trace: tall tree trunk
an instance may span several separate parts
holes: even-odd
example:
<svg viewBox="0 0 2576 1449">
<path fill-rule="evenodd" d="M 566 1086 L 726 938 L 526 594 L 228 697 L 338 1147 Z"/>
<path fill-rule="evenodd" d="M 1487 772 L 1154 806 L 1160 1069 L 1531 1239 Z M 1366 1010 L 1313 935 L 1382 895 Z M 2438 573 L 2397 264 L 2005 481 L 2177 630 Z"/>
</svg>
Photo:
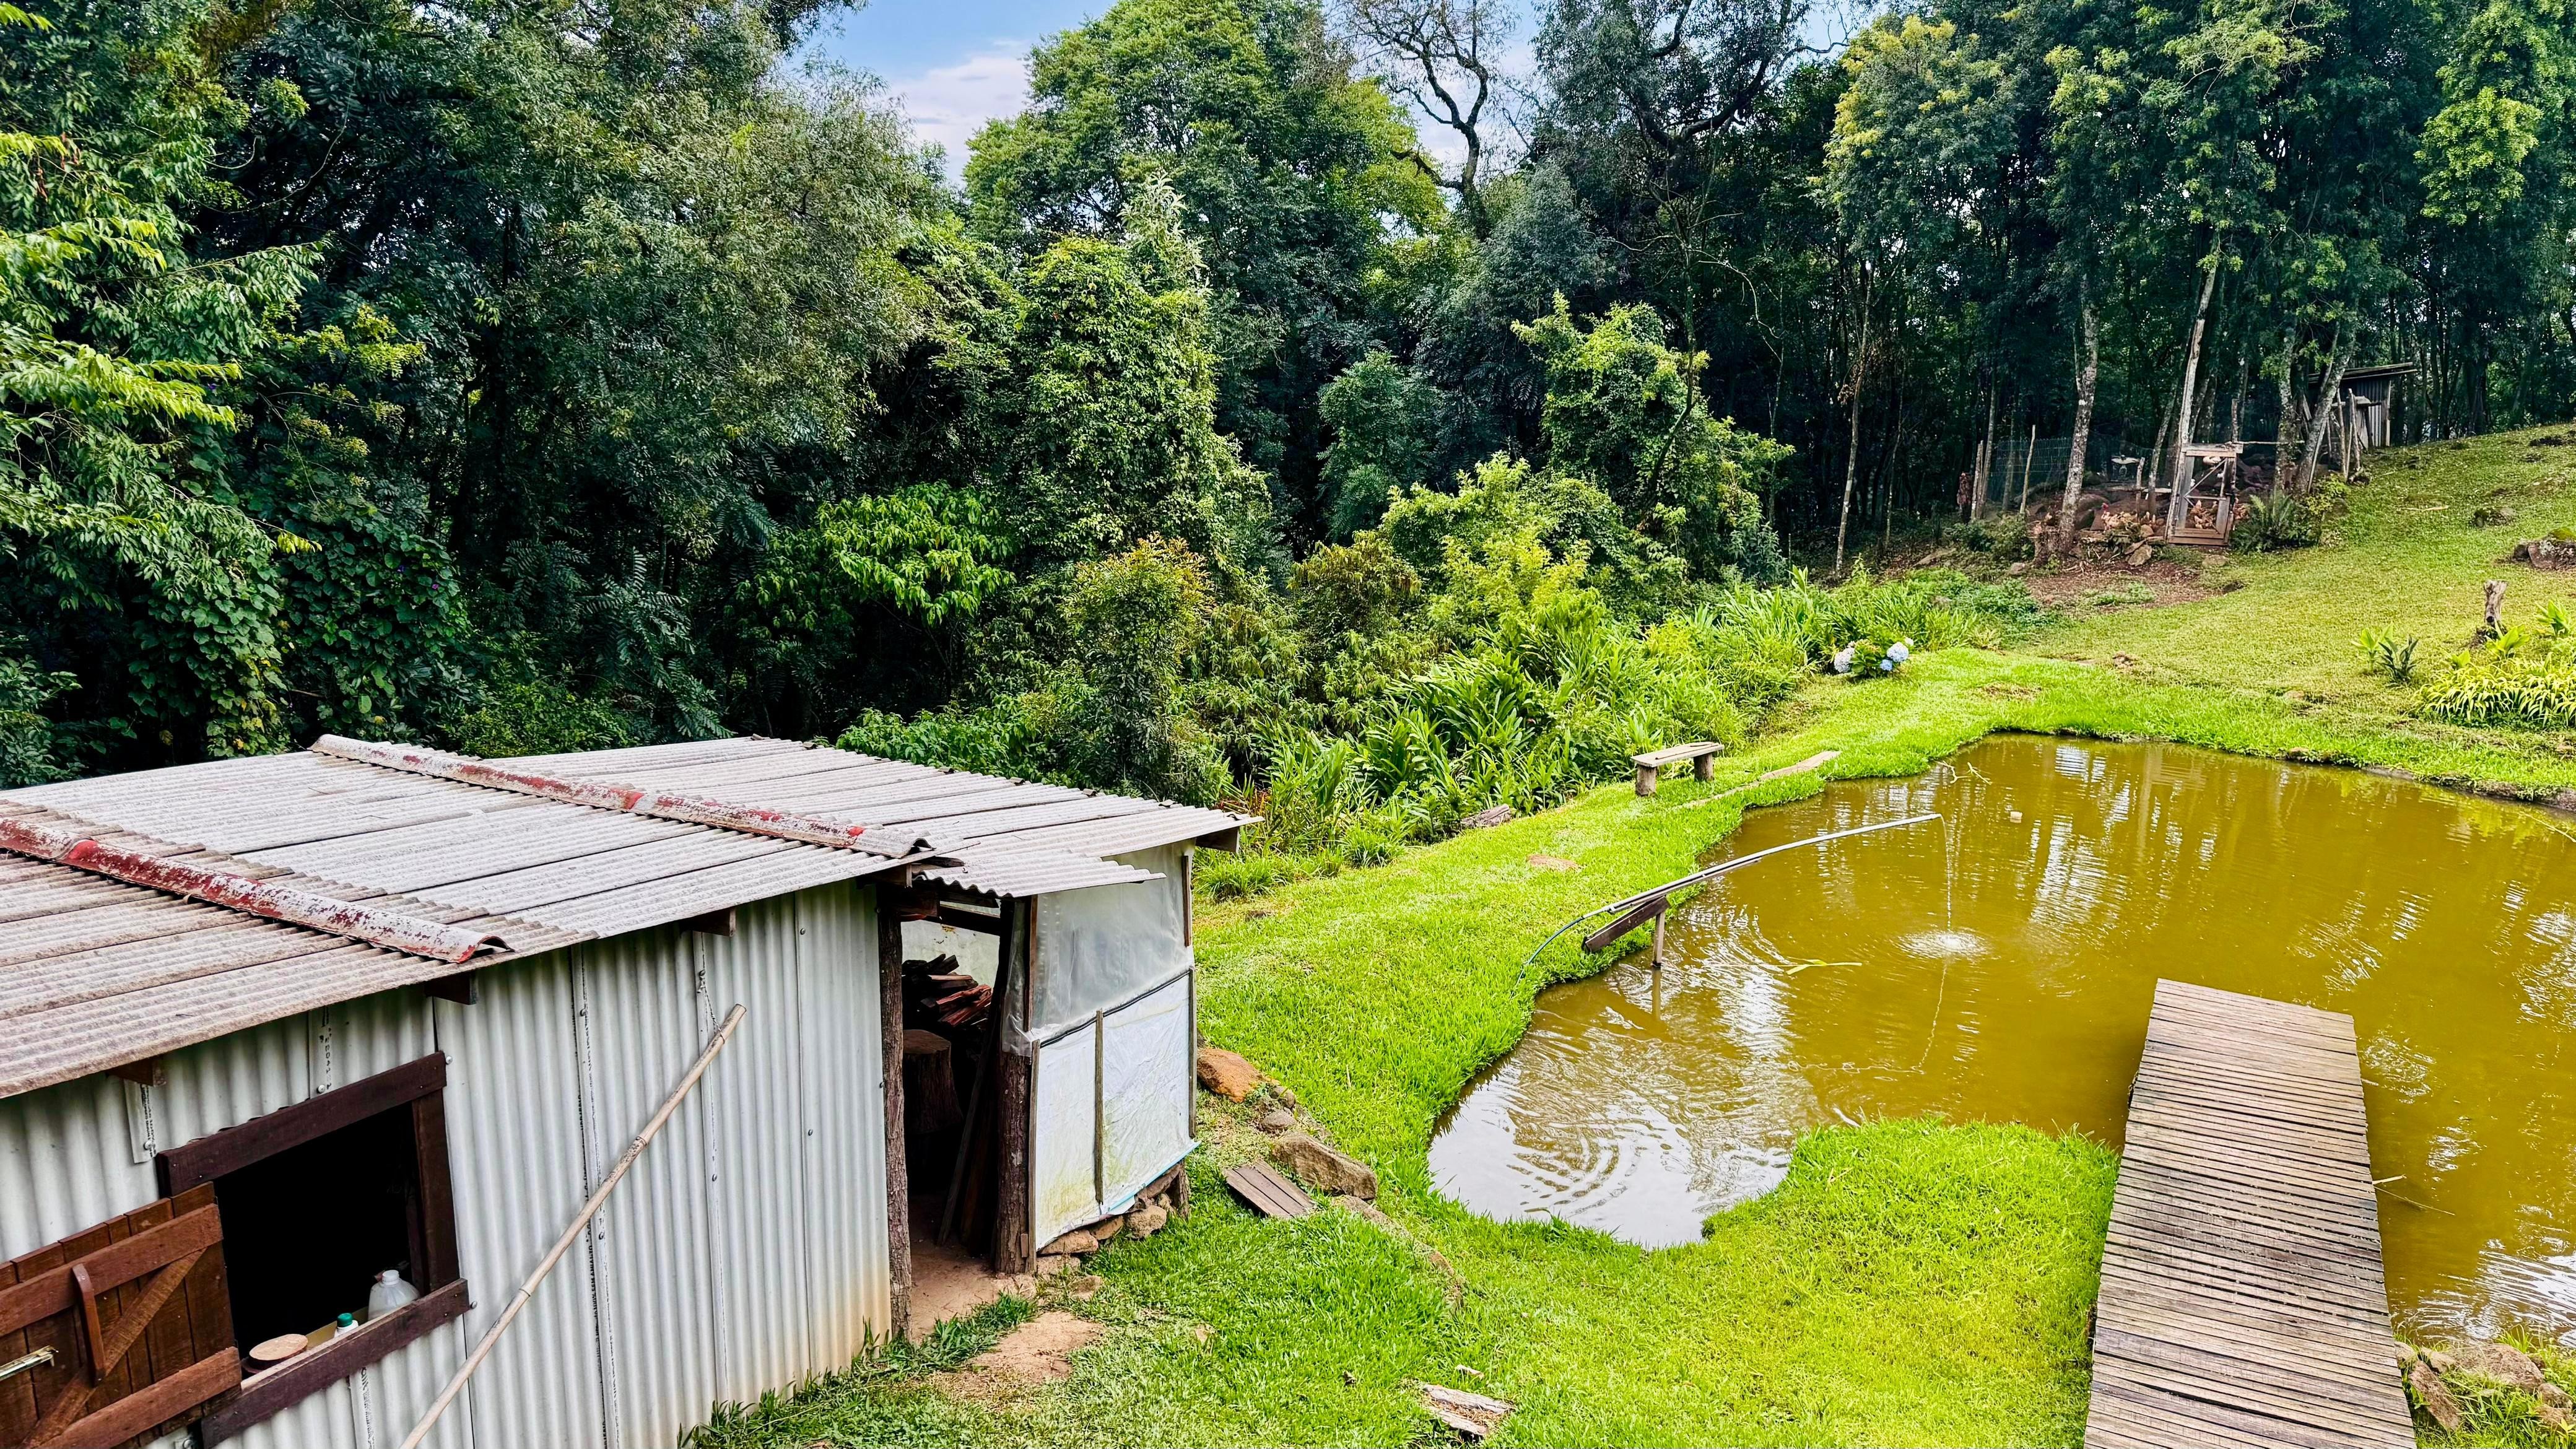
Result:
<svg viewBox="0 0 2576 1449">
<path fill-rule="evenodd" d="M 1989 385 L 1984 437 L 1976 455 L 1976 463 L 1969 508 L 1969 517 L 1972 521 L 1984 517 L 1993 464 L 1998 399 L 2000 389 L 1999 380 Z"/>
<path fill-rule="evenodd" d="M 2172 490 L 2169 501 L 2166 531 L 2168 539 L 2180 531 L 2187 517 L 2190 480 L 2184 450 L 2191 444 L 2199 365 L 2211 301 L 2223 253 L 2215 244 L 2205 270 L 2188 342 L 2176 416 L 2178 421 L 2167 464 Z"/>
<path fill-rule="evenodd" d="M 2296 383 L 2297 348 L 2297 327 L 2294 322 L 2285 332 L 2274 464 L 2276 487 L 2292 481 L 2281 471 L 2298 452 L 2303 431 L 2299 410 Z"/>
<path fill-rule="evenodd" d="M 1853 354 L 1849 426 L 1849 448 L 1837 530 L 1834 570 L 1838 578 L 1845 567 L 1847 538 L 1858 469 L 1862 399 L 1868 351 L 1870 295 L 1866 269 L 1864 267 L 1857 346 Z"/>
<path fill-rule="evenodd" d="M 2339 322 L 2332 342 L 2324 384 L 2312 414 L 2297 477 L 2297 487 L 2303 491 L 2312 487 L 2328 425 L 2349 359 L 2347 340 L 2351 329 L 2345 324 Z"/>
<path fill-rule="evenodd" d="M 2080 325 L 2075 406 L 2064 495 L 2057 527 L 2061 551 L 2071 556 L 2075 548 L 2077 505 L 2083 486 L 2098 373 L 2098 323 L 2088 296 L 2079 291 Z"/>
</svg>

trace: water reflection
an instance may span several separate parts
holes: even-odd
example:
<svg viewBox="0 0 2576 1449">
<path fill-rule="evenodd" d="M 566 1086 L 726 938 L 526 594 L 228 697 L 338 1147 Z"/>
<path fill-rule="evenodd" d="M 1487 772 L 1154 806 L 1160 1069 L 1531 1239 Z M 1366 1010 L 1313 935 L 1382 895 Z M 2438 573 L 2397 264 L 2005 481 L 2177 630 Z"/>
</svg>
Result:
<svg viewBox="0 0 2576 1449">
<path fill-rule="evenodd" d="M 1927 1113 L 2083 1130 L 2115 1144 L 2159 975 L 2352 1013 L 2361 1036 L 2375 1175 L 2393 1179 L 2380 1201 L 2392 1299 L 2411 1328 L 2435 1333 L 2520 1328 L 2576 1345 L 2576 1098 L 2569 1044 L 2576 1025 L 2576 836 L 2550 815 L 2348 771 L 2280 766 L 2191 750 L 1999 736 L 1921 780 L 1839 784 L 1817 799 L 1755 814 L 1719 853 L 1738 854 L 1865 822 L 1934 809 L 1942 820 L 1791 853 L 1748 868 L 1674 914 L 1662 973 L 1631 964 L 1545 993 L 1529 1034 L 1455 1109 L 1431 1148 L 1443 1190 L 1495 1216 L 1560 1216 L 1654 1246 L 1693 1240 L 1705 1215 L 1775 1186 L 1800 1132 L 1839 1120 Z"/>
</svg>

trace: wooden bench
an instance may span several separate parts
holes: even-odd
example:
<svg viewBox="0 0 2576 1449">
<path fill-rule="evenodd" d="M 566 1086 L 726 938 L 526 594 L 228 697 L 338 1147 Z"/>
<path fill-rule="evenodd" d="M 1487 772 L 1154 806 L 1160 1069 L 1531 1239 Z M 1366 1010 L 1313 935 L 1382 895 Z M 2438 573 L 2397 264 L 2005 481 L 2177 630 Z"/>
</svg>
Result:
<svg viewBox="0 0 2576 1449">
<path fill-rule="evenodd" d="M 1650 797 L 1656 794 L 1659 772 L 1663 766 L 1689 761 L 1693 763 L 1695 779 L 1705 781 L 1713 778 L 1714 757 L 1723 752 L 1725 745 L 1715 742 L 1701 741 L 1677 745 L 1632 756 L 1637 769 L 1636 792 L 1639 797 Z"/>
</svg>

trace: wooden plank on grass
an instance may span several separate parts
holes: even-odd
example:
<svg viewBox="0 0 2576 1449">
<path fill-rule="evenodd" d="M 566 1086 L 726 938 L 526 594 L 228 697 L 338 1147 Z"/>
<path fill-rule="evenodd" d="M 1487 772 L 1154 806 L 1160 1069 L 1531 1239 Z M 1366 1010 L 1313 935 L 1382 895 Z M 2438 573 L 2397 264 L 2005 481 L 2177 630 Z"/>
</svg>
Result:
<svg viewBox="0 0 2576 1449">
<path fill-rule="evenodd" d="M 1254 1161 L 1227 1170 L 1222 1176 L 1229 1188 L 1248 1205 L 1265 1217 L 1294 1219 L 1308 1216 L 1317 1210 L 1314 1202 L 1301 1188 L 1267 1163 Z"/>
</svg>

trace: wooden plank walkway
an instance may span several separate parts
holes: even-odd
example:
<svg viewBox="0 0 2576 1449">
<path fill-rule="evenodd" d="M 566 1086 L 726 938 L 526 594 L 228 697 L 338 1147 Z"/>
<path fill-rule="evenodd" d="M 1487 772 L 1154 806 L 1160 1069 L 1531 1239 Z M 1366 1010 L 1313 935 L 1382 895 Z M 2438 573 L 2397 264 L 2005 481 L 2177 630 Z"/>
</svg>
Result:
<svg viewBox="0 0 2576 1449">
<path fill-rule="evenodd" d="M 2415 1441 L 2390 1330 L 2354 1029 L 2349 1016 L 2165 980 L 2159 982 L 2129 1116 L 2104 1258 L 2094 1334 L 2094 1378 L 2085 1441 L 2089 1449 L 2187 1445 L 2412 1446 Z"/>
</svg>

